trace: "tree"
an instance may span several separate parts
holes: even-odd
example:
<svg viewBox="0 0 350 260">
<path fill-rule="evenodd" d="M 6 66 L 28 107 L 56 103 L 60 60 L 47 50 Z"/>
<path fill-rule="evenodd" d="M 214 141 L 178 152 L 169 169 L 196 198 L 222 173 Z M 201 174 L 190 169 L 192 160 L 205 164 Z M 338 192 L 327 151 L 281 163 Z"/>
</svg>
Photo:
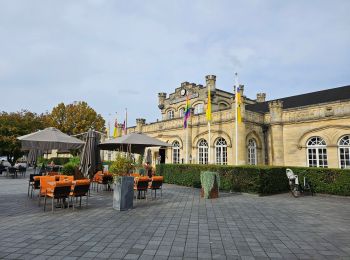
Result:
<svg viewBox="0 0 350 260">
<path fill-rule="evenodd" d="M 59 129 L 63 132 L 67 134 L 72 135 L 78 134 L 86 132 L 91 128 L 103 132 L 105 128 L 105 121 L 101 115 L 97 114 L 95 110 L 88 106 L 87 102 L 73 102 L 75 103 L 66 105 L 63 103 L 58 104 L 52 111 L 49 115 L 49 119 L 51 126 L 55 127 Z"/>
<path fill-rule="evenodd" d="M 17 137 L 31 133 L 44 128 L 48 126 L 47 118 L 47 114 L 41 114 L 39 115 L 26 110 L 21 110 L 23 111 L 10 113 L 4 112 L 0 112 L 0 154 L 7 156 L 9 162 L 13 165 L 19 157 L 27 152 L 21 150 L 21 144 Z"/>
</svg>

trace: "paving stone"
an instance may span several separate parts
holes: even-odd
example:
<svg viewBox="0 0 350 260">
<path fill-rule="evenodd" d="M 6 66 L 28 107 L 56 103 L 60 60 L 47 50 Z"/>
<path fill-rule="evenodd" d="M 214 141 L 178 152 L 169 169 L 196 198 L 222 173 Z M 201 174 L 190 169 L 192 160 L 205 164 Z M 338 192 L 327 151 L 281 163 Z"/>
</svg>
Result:
<svg viewBox="0 0 350 260">
<path fill-rule="evenodd" d="M 296 200 L 288 194 L 284 194 L 262 197 L 247 194 L 221 193 L 221 198 L 214 200 L 200 199 L 198 189 L 165 184 L 162 199 L 139 201 L 131 211 L 119 212 L 112 209 L 112 193 L 107 191 L 91 192 L 89 207 L 83 207 L 74 211 L 69 209 L 45 212 L 39 207 L 37 198 L 31 199 L 27 198 L 28 178 L 11 179 L 0 175 L 0 259 L 49 259 L 109 259 L 154 259 L 277 259 L 350 259 L 350 227 L 348 223 L 350 212 L 350 198 L 340 197 L 306 196 Z"/>
</svg>

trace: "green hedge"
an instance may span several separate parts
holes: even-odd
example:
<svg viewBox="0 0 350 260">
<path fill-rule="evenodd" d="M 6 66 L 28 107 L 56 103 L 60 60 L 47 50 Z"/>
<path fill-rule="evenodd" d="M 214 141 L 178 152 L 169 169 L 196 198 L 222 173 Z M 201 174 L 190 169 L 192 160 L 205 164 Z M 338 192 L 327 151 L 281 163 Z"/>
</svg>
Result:
<svg viewBox="0 0 350 260">
<path fill-rule="evenodd" d="M 69 162 L 70 158 L 55 157 L 48 159 L 46 159 L 42 157 L 41 156 L 38 160 L 38 165 L 41 165 L 43 163 L 46 165 L 50 164 L 51 161 L 53 161 L 55 165 L 63 165 Z"/>
<path fill-rule="evenodd" d="M 310 183 L 314 192 L 319 193 L 331 194 L 336 195 L 350 196 L 350 170 L 345 170 L 330 168 L 316 168 L 294 167 L 287 167 L 293 170 L 294 174 L 298 175 L 300 183 L 302 183 L 305 176 Z"/>
<path fill-rule="evenodd" d="M 189 186 L 199 188 L 201 187 L 200 180 L 200 172 L 205 170 L 219 172 L 221 179 L 220 190 L 229 191 L 255 193 L 262 195 L 266 195 L 280 193 L 289 191 L 288 180 L 286 176 L 286 168 L 291 168 L 295 174 L 299 176 L 301 182 L 303 181 L 303 177 L 306 176 L 311 184 L 314 192 L 350 196 L 350 170 L 297 167 L 281 167 L 259 166 L 230 166 L 208 165 L 182 164 L 162 164 L 157 166 L 156 174 L 164 176 L 165 182 L 185 186 Z"/>
<path fill-rule="evenodd" d="M 157 165 L 157 175 L 161 175 L 164 176 L 165 182 L 180 185 L 201 188 L 200 179 L 200 171 L 215 171 L 219 173 L 221 178 L 220 185 L 220 190 L 227 191 L 244 192 L 257 193 L 261 195 L 266 195 L 288 191 L 288 181 L 285 174 L 285 167 L 271 167 L 235 166 L 202 165 L 201 165 L 177 164 L 164 164 L 160 165 Z"/>
</svg>

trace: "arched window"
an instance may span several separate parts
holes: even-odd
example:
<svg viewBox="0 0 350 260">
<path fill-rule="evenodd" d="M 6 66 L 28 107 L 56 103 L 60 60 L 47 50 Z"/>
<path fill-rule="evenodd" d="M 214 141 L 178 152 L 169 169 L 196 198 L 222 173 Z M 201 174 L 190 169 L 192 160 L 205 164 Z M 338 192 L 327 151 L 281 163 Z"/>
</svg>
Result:
<svg viewBox="0 0 350 260">
<path fill-rule="evenodd" d="M 200 114 L 204 112 L 204 104 L 201 103 L 194 106 L 194 114 Z"/>
<path fill-rule="evenodd" d="M 255 139 L 249 139 L 248 142 L 247 150 L 248 162 L 249 165 L 257 165 L 257 145 Z"/>
<path fill-rule="evenodd" d="M 168 119 L 173 119 L 174 117 L 174 112 L 175 111 L 171 110 L 167 112 L 167 115 Z"/>
<path fill-rule="evenodd" d="M 339 151 L 339 157 L 340 167 L 343 169 L 350 168 L 350 135 L 346 135 L 341 138 L 338 143 Z"/>
<path fill-rule="evenodd" d="M 201 164 L 208 164 L 208 144 L 206 140 L 202 139 L 201 139 L 198 144 L 198 163 Z"/>
<path fill-rule="evenodd" d="M 317 137 L 312 137 L 308 140 L 307 144 L 308 164 L 309 167 L 321 167 L 326 168 L 328 167 L 327 152 L 327 146 L 325 141 L 320 137 L 316 136 Z"/>
<path fill-rule="evenodd" d="M 227 143 L 225 139 L 223 138 L 218 138 L 215 144 L 216 158 L 216 164 L 226 165 L 227 163 Z"/>
<path fill-rule="evenodd" d="M 176 164 L 180 163 L 180 145 L 178 141 L 174 141 L 172 145 L 173 147 L 172 146 L 173 150 L 173 163 Z"/>
<path fill-rule="evenodd" d="M 184 108 L 180 108 L 179 111 L 179 116 L 180 118 L 184 117 L 185 108 L 184 110 Z"/>
</svg>

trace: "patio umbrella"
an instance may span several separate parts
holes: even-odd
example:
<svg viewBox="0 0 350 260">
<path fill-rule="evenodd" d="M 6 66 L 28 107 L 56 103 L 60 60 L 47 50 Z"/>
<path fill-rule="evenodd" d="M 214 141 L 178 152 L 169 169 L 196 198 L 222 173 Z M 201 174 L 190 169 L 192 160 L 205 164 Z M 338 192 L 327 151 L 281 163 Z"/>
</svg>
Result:
<svg viewBox="0 0 350 260">
<path fill-rule="evenodd" d="M 83 149 L 81 156 L 80 165 L 79 169 L 83 174 L 84 176 L 88 177 L 92 177 L 95 172 L 96 172 L 97 168 L 97 167 L 101 162 L 100 154 L 98 146 L 99 141 L 99 137 L 98 134 L 94 130 L 90 129 L 87 134 L 86 138 L 86 142 Z"/>
<path fill-rule="evenodd" d="M 84 142 L 74 137 L 68 135 L 53 127 L 49 127 L 27 135 L 19 137 L 17 138 L 21 141 L 22 149 L 37 149 L 45 151 L 48 151 L 53 149 L 64 150 L 77 149 L 84 145 Z"/>
<path fill-rule="evenodd" d="M 146 156 L 146 160 L 145 158 L 146 164 L 148 162 L 151 166 L 152 162 L 152 154 L 151 149 L 147 149 Z"/>
<path fill-rule="evenodd" d="M 161 141 L 157 139 L 141 133 L 131 133 L 118 138 L 114 139 L 107 140 L 99 144 L 99 147 L 103 150 L 114 150 L 118 149 L 121 151 L 126 151 L 132 153 L 143 154 L 146 147 L 158 146 L 165 147 L 171 147 L 172 145 L 168 143 Z"/>
<path fill-rule="evenodd" d="M 42 156 L 43 152 L 42 150 L 34 149 L 30 149 L 27 157 L 27 164 L 30 165 L 35 166 L 37 162 L 38 157 Z"/>
</svg>

